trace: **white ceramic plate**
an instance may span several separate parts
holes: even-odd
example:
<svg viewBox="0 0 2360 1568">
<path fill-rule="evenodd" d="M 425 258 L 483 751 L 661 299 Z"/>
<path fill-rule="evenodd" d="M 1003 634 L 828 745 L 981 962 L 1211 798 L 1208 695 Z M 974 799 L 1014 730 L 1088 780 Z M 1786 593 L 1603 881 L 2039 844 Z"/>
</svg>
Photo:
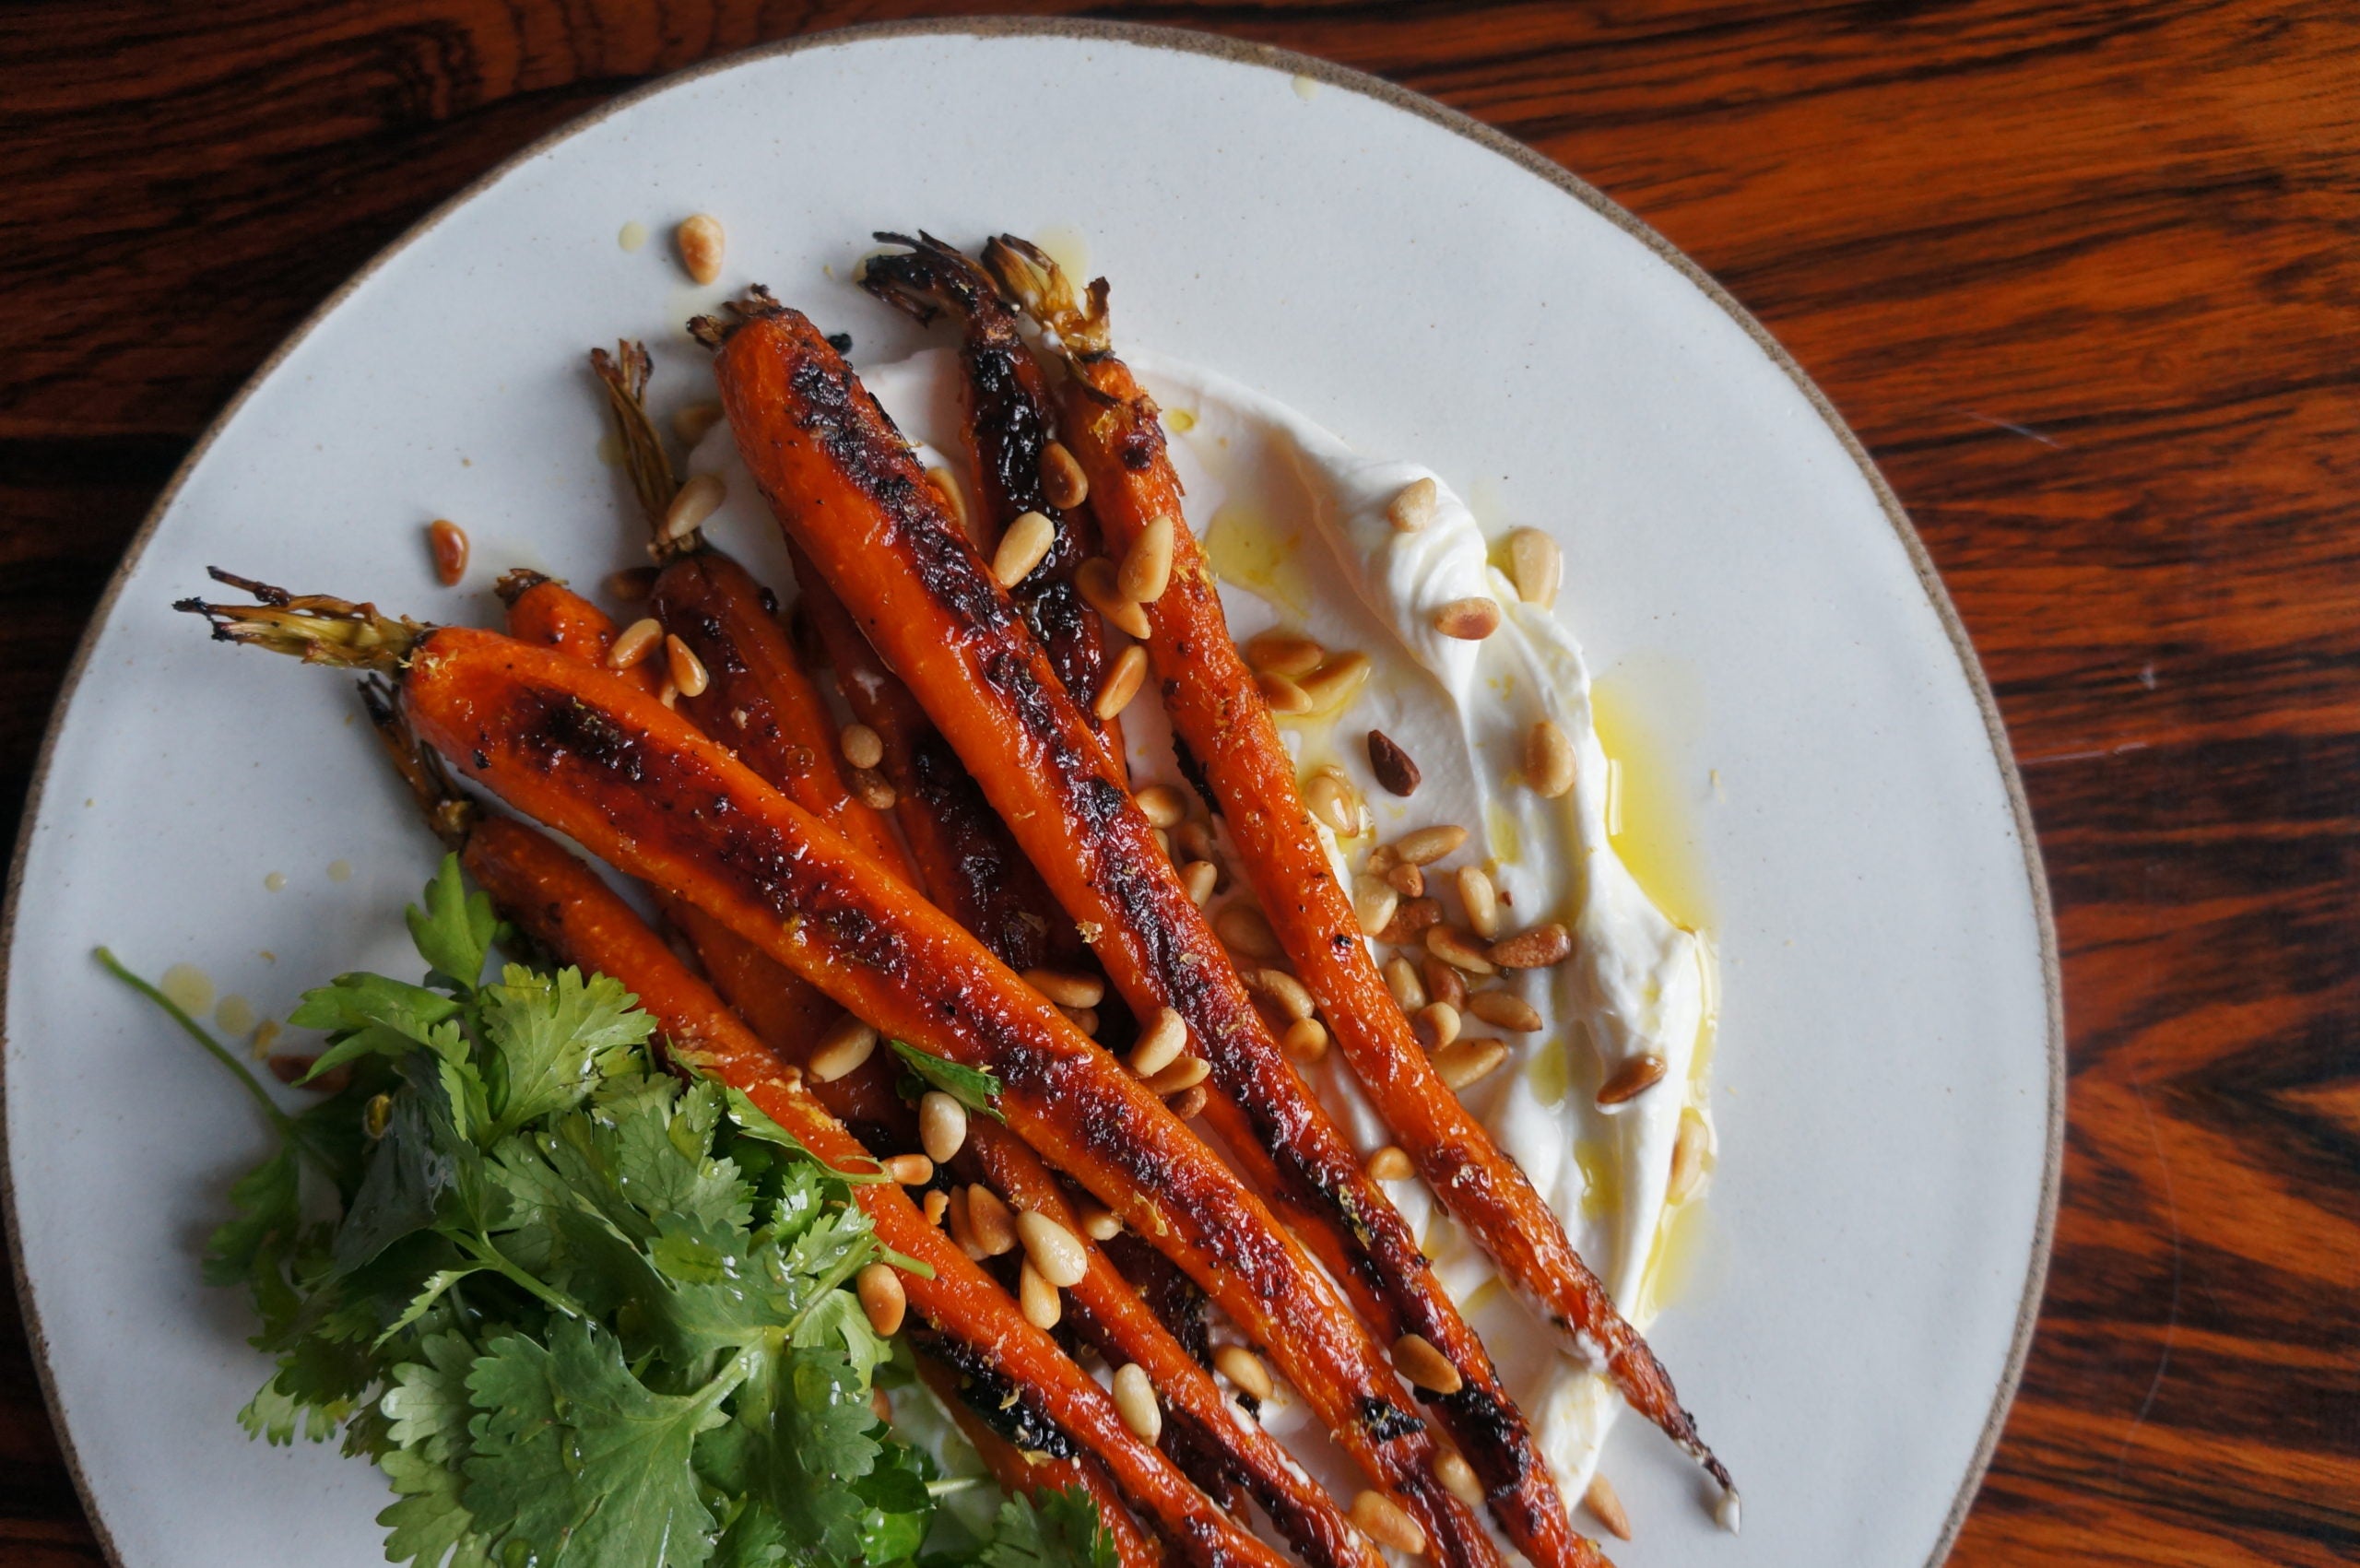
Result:
<svg viewBox="0 0 2360 1568">
<path fill-rule="evenodd" d="M 662 236 L 691 210 L 726 216 L 731 284 L 761 279 L 883 356 L 905 335 L 844 280 L 872 227 L 1078 233 L 1113 279 L 1122 339 L 1224 370 L 1374 450 L 1430 461 L 1499 522 L 1551 526 L 1567 548 L 1566 613 L 1598 669 L 1646 671 L 1715 902 L 1725 988 L 1710 1255 L 1654 1338 L 1748 1499 L 1741 1538 L 1713 1531 L 1691 1474 L 1641 1422 L 1620 1424 L 1608 1457 L 1642 1538 L 1616 1553 L 1625 1564 L 1919 1564 L 1941 1555 L 1972 1493 L 2019 1370 L 2047 1251 L 2062 1096 L 2053 944 L 2024 809 L 1987 690 L 1917 539 L 1853 440 L 1805 379 L 1734 303 L 1633 218 L 1537 156 L 1419 98 L 1322 64 L 1178 33 L 1059 25 L 912 28 L 826 37 L 726 61 L 637 93 L 512 160 L 417 228 L 300 329 L 199 446 L 136 545 L 69 682 L 11 888 L 5 1121 L 19 1287 L 86 1499 L 121 1563 L 378 1562 L 382 1481 L 330 1447 L 262 1448 L 232 1424 L 261 1375 L 241 1296 L 197 1283 L 196 1250 L 262 1134 L 235 1087 L 90 962 L 100 941 L 148 973 L 187 961 L 269 1015 L 330 972 L 406 961 L 396 913 L 430 867 L 430 846 L 360 731 L 347 683 L 208 644 L 170 605 L 216 563 L 442 619 L 491 619 L 490 576 L 519 563 L 595 577 L 627 548 L 581 350 L 625 331 L 662 337 L 672 387 L 690 360 L 678 324 L 714 296 L 680 286 Z M 432 584 L 419 526 L 443 513 L 469 524 L 478 561 L 464 599 Z M 655 236 L 634 253 L 617 242 L 632 221 Z"/>
</svg>

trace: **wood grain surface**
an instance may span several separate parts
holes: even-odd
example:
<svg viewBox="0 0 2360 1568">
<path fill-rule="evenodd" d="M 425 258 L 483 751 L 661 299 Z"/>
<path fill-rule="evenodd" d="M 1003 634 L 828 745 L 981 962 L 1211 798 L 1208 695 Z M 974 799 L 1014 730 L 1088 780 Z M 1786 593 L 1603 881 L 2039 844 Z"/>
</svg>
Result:
<svg viewBox="0 0 2360 1568">
<path fill-rule="evenodd" d="M 1199 27 L 1317 53 L 1422 89 L 1540 147 L 1641 215 L 1718 277 L 1788 345 L 1870 445 L 1926 536 L 1988 666 L 2023 762 L 2058 903 L 2071 1042 L 2071 1130 L 2055 1264 L 2024 1392 L 1953 1561 L 1963 1564 L 2328 1564 L 2360 1557 L 2360 11 L 2347 0 L 1985 0 L 1981 3 L 1239 4 L 1094 7 L 1090 13 Z M 412 218 L 517 147 L 646 77 L 772 37 L 933 10 L 892 4 L 586 0 L 162 1 L 0 6 L 0 810 L 15 813 L 75 639 L 127 539 L 195 435 L 290 325 Z M 0 1561 L 35 1565 L 100 1561 L 50 1427 L 11 1298 L 0 1351 Z"/>
</svg>

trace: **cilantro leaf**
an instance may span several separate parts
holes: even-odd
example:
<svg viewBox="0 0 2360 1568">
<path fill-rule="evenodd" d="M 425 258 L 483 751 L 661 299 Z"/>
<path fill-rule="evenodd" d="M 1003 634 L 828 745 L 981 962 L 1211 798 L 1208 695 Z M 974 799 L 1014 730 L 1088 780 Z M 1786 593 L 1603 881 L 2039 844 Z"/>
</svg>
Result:
<svg viewBox="0 0 2360 1568">
<path fill-rule="evenodd" d="M 380 1513 L 375 1521 L 389 1531 L 384 1552 L 389 1562 L 411 1562 L 424 1568 L 488 1568 L 488 1543 L 475 1532 L 475 1520 L 462 1500 L 464 1477 L 415 1451 L 397 1448 L 380 1456 L 379 1462 L 398 1499 Z"/>
<path fill-rule="evenodd" d="M 405 913 L 413 941 L 432 973 L 443 976 L 464 992 L 473 989 L 481 976 L 498 925 L 490 897 L 479 891 L 470 894 L 465 889 L 457 855 L 446 855 L 422 893 L 423 907 L 412 905 Z"/>
<path fill-rule="evenodd" d="M 1006 1121 L 996 1102 L 1002 1087 L 995 1075 L 935 1055 L 907 1042 L 894 1037 L 887 1042 L 899 1059 L 924 1086 L 944 1091 L 970 1110 L 991 1115 L 995 1120 Z"/>
<path fill-rule="evenodd" d="M 883 1451 L 863 1383 L 841 1352 L 791 1347 L 762 1362 L 738 1394 L 731 1421 L 707 1433 L 698 1445 L 699 1468 L 726 1490 L 746 1495 L 775 1516 L 790 1556 L 812 1556 L 839 1563 L 857 1559 L 865 1505 L 847 1484 L 868 1475 Z"/>
<path fill-rule="evenodd" d="M 495 1139 L 524 1125 L 580 1104 L 596 1085 L 593 1061 L 603 1052 L 643 1043 L 653 1033 L 654 1020 L 636 1008 L 636 998 L 610 978 L 596 975 L 585 983 L 579 970 L 569 967 L 549 978 L 515 965 L 508 965 L 500 983 L 485 987 L 480 1004 L 484 1033 L 491 1050 L 486 1078 Z"/>
<path fill-rule="evenodd" d="M 471 1409 L 466 1376 L 474 1360 L 473 1347 L 459 1334 L 442 1333 L 427 1336 L 419 1347 L 425 1360 L 402 1363 L 392 1370 L 394 1385 L 384 1396 L 379 1408 L 391 1423 L 388 1435 L 398 1446 L 417 1448 L 430 1462 L 445 1465 L 466 1454 Z"/>
<path fill-rule="evenodd" d="M 1021 1497 L 1011 1497 L 999 1510 L 993 1538 L 978 1555 L 978 1568 L 1115 1568 L 1116 1560 L 1112 1533 L 1105 1528 L 1087 1493 L 1078 1487 L 1044 1494 L 1037 1504 Z"/>
</svg>

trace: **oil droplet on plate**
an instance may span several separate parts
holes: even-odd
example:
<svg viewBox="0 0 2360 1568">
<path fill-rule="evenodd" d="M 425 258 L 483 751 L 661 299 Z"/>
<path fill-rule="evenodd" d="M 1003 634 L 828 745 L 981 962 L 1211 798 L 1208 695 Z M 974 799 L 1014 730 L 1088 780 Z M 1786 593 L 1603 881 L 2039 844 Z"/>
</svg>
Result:
<svg viewBox="0 0 2360 1568">
<path fill-rule="evenodd" d="M 201 1016 L 211 1008 L 216 993 L 214 983 L 203 970 L 192 964 L 183 962 L 171 966 L 160 978 L 159 988 L 169 1000 L 192 1016 Z"/>
<path fill-rule="evenodd" d="M 254 1030 L 257 1020 L 255 1012 L 248 999 L 239 995 L 231 994 L 221 998 L 214 1010 L 214 1020 L 218 1026 L 231 1036 L 243 1036 Z"/>
<path fill-rule="evenodd" d="M 624 253 L 635 253 L 643 247 L 648 237 L 648 231 L 644 224 L 634 220 L 623 224 L 618 233 L 618 244 Z"/>
<path fill-rule="evenodd" d="M 1162 411 L 1164 424 L 1169 431 L 1175 434 L 1184 434 L 1193 430 L 1198 422 L 1195 415 L 1187 409 L 1169 408 Z"/>
<path fill-rule="evenodd" d="M 348 860 L 339 858 L 330 863 L 326 869 L 327 878 L 334 883 L 343 883 L 348 881 L 353 874 L 353 867 Z"/>
<path fill-rule="evenodd" d="M 273 871 L 266 874 L 262 882 L 266 891 L 273 892 L 282 891 L 288 884 L 288 879 L 284 872 Z"/>
<path fill-rule="evenodd" d="M 1697 791 L 1682 779 L 1675 745 L 1670 743 L 1689 716 L 1677 711 L 1683 700 L 1662 671 L 1620 667 L 1594 681 L 1591 695 L 1593 723 L 1610 762 L 1610 840 L 1616 854 L 1653 902 L 1679 925 L 1699 933 L 1711 927 L 1714 908 L 1690 806 Z"/>
<path fill-rule="evenodd" d="M 1030 238 L 1063 270 L 1078 290 L 1090 280 L 1091 248 L 1081 230 L 1073 225 L 1053 224 L 1036 230 Z"/>
<path fill-rule="evenodd" d="M 252 1055 L 259 1060 L 268 1055 L 270 1047 L 282 1032 L 282 1026 L 274 1020 L 264 1019 L 256 1025 L 253 1035 Z"/>
<path fill-rule="evenodd" d="M 1217 579 L 1246 591 L 1299 618 L 1307 618 L 1313 595 L 1300 559 L 1302 537 L 1296 531 L 1281 531 L 1254 509 L 1232 501 L 1214 513 L 1202 543 L 1208 564 Z"/>
</svg>

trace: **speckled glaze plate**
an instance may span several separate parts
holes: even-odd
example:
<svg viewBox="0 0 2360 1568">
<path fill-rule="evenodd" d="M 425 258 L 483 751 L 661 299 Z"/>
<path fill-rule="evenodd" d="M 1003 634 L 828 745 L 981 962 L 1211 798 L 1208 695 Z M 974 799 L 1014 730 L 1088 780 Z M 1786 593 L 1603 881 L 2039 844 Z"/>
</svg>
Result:
<svg viewBox="0 0 2360 1568">
<path fill-rule="evenodd" d="M 2020 1369 L 2049 1244 L 2063 1091 L 2054 948 L 2027 818 L 1989 693 L 1915 535 L 1852 437 L 1793 363 L 1707 278 L 1626 214 L 1541 158 L 1423 99 L 1320 63 L 1182 33 L 1065 24 L 919 26 L 832 35 L 732 58 L 641 90 L 518 156 L 418 226 L 301 327 L 202 442 L 137 540 L 68 681 L 10 888 L 5 1078 L 11 1235 L 25 1306 L 81 1488 L 119 1563 L 378 1562 L 383 1480 L 328 1446 L 250 1444 L 233 1420 L 263 1374 L 241 1297 L 197 1282 L 200 1241 L 264 1137 L 239 1089 L 90 961 L 102 941 L 148 974 L 188 962 L 268 1018 L 327 973 L 403 961 L 399 910 L 431 866 L 430 844 L 358 729 L 345 683 L 208 645 L 169 602 L 199 588 L 208 562 L 443 619 L 491 619 L 490 577 L 520 563 L 594 578 L 629 548 L 580 353 L 623 332 L 658 339 L 661 377 L 690 373 L 681 322 L 715 295 L 686 287 L 659 237 L 632 251 L 617 237 L 708 209 L 729 225 L 727 286 L 762 280 L 881 357 L 907 336 L 844 281 L 872 228 L 920 225 L 961 240 L 1004 229 L 1053 236 L 1113 277 L 1121 337 L 1243 378 L 1367 448 L 1431 462 L 1497 524 L 1549 527 L 1567 552 L 1566 614 L 1597 668 L 1634 682 L 1711 906 L 1724 987 L 1714 1096 L 1722 1136 L 1707 1237 L 1654 1338 L 1747 1497 L 1742 1536 L 1715 1531 L 1693 1474 L 1641 1422 L 1620 1423 L 1607 1456 L 1640 1536 L 1615 1554 L 1626 1565 L 1921 1564 L 1941 1557 L 1973 1491 Z M 459 594 L 434 585 L 419 530 L 436 514 L 468 523 L 478 565 Z"/>
</svg>

